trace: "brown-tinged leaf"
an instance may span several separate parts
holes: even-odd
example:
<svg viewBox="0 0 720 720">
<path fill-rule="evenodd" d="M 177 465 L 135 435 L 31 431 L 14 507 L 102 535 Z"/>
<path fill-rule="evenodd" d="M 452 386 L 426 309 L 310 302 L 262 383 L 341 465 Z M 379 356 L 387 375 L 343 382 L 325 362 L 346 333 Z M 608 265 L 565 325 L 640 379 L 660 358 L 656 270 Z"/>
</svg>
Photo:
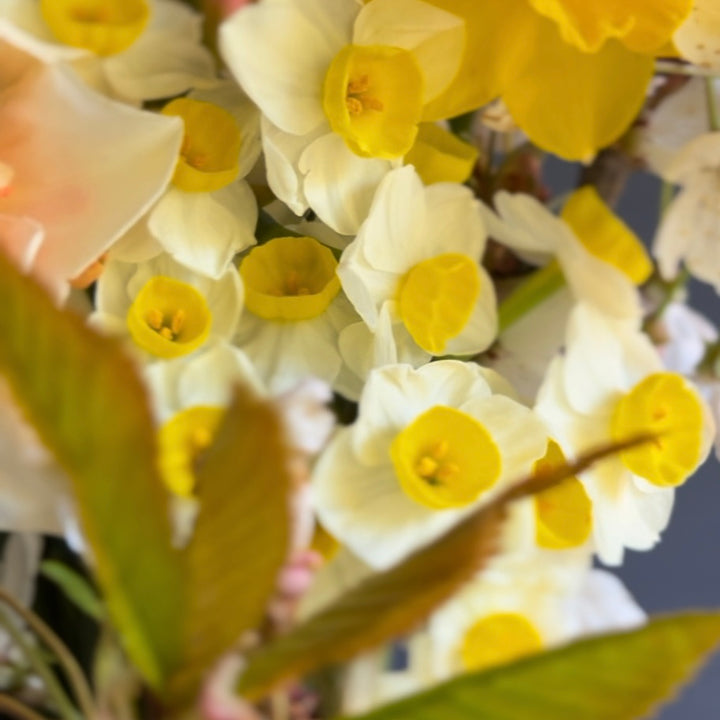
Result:
<svg viewBox="0 0 720 720">
<path fill-rule="evenodd" d="M 369 713 L 354 720 L 531 720 L 637 720 L 644 718 L 672 695 L 676 688 L 688 680 L 700 664 L 720 643 L 720 612 L 682 614 L 651 620 L 647 626 L 637 630 L 585 639 L 563 648 L 524 659 L 515 663 L 480 673 L 464 675 L 427 691 Z"/>
<path fill-rule="evenodd" d="M 644 436 L 622 443 L 608 445 L 591 452 L 577 460 L 517 484 L 491 503 L 467 518 L 434 543 L 416 552 L 403 562 L 387 571 L 373 575 L 293 630 L 257 651 L 250 657 L 248 667 L 239 684 L 239 692 L 254 699 L 281 681 L 308 673 L 324 666 L 345 661 L 384 642 L 411 631 L 435 609 L 483 567 L 497 550 L 499 535 L 508 503 L 552 486 L 584 470 L 595 461 L 650 439 Z"/>
<path fill-rule="evenodd" d="M 167 496 L 155 467 L 155 433 L 143 387 L 133 366 L 116 342 L 94 332 L 73 312 L 58 309 L 35 281 L 20 274 L 4 255 L 0 255 L 0 370 L 8 379 L 16 397 L 39 434 L 70 477 L 84 535 L 91 548 L 95 570 L 112 619 L 134 663 L 151 685 L 159 685 L 177 660 L 184 596 L 179 554 L 172 548 Z"/>
<path fill-rule="evenodd" d="M 197 472 L 197 493 L 200 509 L 192 539 L 185 553 L 187 565 L 187 610 L 183 627 L 182 665 L 169 686 L 169 700 L 175 704 L 183 704 L 193 697 L 203 676 L 221 654 L 229 650 L 245 631 L 258 627 L 262 621 L 280 569 L 289 549 L 289 453 L 277 412 L 268 402 L 256 398 L 250 391 L 238 388 L 213 445 L 203 457 Z"/>
</svg>

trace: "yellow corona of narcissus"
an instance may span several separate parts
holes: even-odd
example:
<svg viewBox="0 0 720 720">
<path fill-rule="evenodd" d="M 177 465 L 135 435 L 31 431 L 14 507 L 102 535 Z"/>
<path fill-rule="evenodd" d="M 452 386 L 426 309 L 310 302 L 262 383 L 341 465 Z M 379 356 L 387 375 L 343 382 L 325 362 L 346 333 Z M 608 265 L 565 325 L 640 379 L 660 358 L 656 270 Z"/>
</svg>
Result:
<svg viewBox="0 0 720 720">
<path fill-rule="evenodd" d="M 616 140 L 627 128 L 640 110 L 653 72 L 654 58 L 665 50 L 675 31 L 687 18 L 692 4 L 691 0 L 666 0 L 662 2 L 602 0 L 428 0 L 431 4 L 465 18 L 467 25 L 467 42 L 461 70 L 452 84 L 435 102 L 445 110 L 452 105 L 455 114 L 471 110 L 501 96 L 515 121 L 538 146 L 568 159 L 588 160 L 601 148 Z M 432 114 L 432 103 L 425 115 Z"/>
</svg>

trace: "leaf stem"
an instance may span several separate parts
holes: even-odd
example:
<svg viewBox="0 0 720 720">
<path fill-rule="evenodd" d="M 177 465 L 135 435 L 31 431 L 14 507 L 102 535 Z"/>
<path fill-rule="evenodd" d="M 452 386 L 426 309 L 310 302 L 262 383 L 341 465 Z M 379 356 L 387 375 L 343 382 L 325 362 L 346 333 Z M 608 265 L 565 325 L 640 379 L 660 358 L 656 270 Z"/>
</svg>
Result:
<svg viewBox="0 0 720 720">
<path fill-rule="evenodd" d="M 499 306 L 499 333 L 503 332 L 534 308 L 564 286 L 565 280 L 560 267 L 557 261 L 551 261 L 548 265 L 534 272 L 511 293 Z"/>
<path fill-rule="evenodd" d="M 54 655 L 58 661 L 68 680 L 83 713 L 88 718 L 95 717 L 97 713 L 91 691 L 80 666 L 72 654 L 60 639 L 43 620 L 25 608 L 0 587 L 0 600 L 12 608 L 27 624 Z"/>
<path fill-rule="evenodd" d="M 39 651 L 24 637 L 23 633 L 6 611 L 0 606 L 0 623 L 11 637 L 14 642 L 37 673 L 42 679 L 46 688 L 57 706 L 57 710 L 64 720 L 79 720 L 80 716 L 77 710 L 68 698 L 54 674 Z"/>
<path fill-rule="evenodd" d="M 720 130 L 720 115 L 718 109 L 718 105 L 714 82 L 715 78 L 712 76 L 705 76 L 705 82 L 706 98 L 707 102 L 708 120 L 710 128 L 713 132 Z"/>
<path fill-rule="evenodd" d="M 11 696 L 4 693 L 0 693 L 0 709 L 21 720 L 47 720 L 43 716 L 17 700 Z"/>
</svg>

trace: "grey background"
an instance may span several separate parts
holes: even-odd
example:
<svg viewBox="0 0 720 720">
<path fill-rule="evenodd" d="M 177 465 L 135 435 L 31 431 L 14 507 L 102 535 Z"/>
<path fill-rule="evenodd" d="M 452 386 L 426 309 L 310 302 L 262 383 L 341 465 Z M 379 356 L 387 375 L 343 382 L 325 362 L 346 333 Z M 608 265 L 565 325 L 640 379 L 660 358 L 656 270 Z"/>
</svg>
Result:
<svg viewBox="0 0 720 720">
<path fill-rule="evenodd" d="M 683 609 L 720 608 L 720 465 L 712 454 L 699 472 L 677 491 L 676 504 L 673 516 L 660 544 L 649 553 L 629 552 L 624 565 L 616 571 L 645 610 L 651 614 Z M 657 716 L 657 720 L 720 720 L 720 653 L 704 669 L 691 685 L 687 687 L 677 699 L 663 708 Z M 617 207 L 619 215 L 649 244 L 654 234 L 658 218 L 659 181 L 648 173 L 638 172 L 633 175 Z M 720 299 L 710 286 L 693 281 L 690 286 L 690 304 L 705 314 L 716 326 L 720 324 Z M 546 163 L 545 177 L 555 192 L 563 192 L 575 185 L 579 168 L 551 160 Z"/>
</svg>

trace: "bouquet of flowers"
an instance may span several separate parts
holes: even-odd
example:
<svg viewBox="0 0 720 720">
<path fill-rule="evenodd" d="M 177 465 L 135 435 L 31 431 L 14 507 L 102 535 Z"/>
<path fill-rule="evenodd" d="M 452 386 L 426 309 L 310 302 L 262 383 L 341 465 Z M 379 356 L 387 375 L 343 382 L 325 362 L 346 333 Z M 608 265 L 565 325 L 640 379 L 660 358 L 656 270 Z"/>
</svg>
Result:
<svg viewBox="0 0 720 720">
<path fill-rule="evenodd" d="M 357 719 L 617 720 L 647 717 L 720 642 L 720 611 L 648 618 L 611 570 L 631 551 L 651 551 L 670 521 L 676 491 L 711 453 L 720 401 L 720 345 L 714 324 L 687 306 L 685 287 L 691 276 L 720 289 L 720 20 L 714 0 L 504 0 L 0 0 L 0 529 L 4 531 L 0 599 L 0 712 L 13 718 L 270 720 Z M 650 252 L 613 207 L 630 175 L 643 168 L 662 178 L 660 227 Z M 550 154 L 581 168 L 576 188 L 551 194 L 541 170 Z"/>
</svg>

